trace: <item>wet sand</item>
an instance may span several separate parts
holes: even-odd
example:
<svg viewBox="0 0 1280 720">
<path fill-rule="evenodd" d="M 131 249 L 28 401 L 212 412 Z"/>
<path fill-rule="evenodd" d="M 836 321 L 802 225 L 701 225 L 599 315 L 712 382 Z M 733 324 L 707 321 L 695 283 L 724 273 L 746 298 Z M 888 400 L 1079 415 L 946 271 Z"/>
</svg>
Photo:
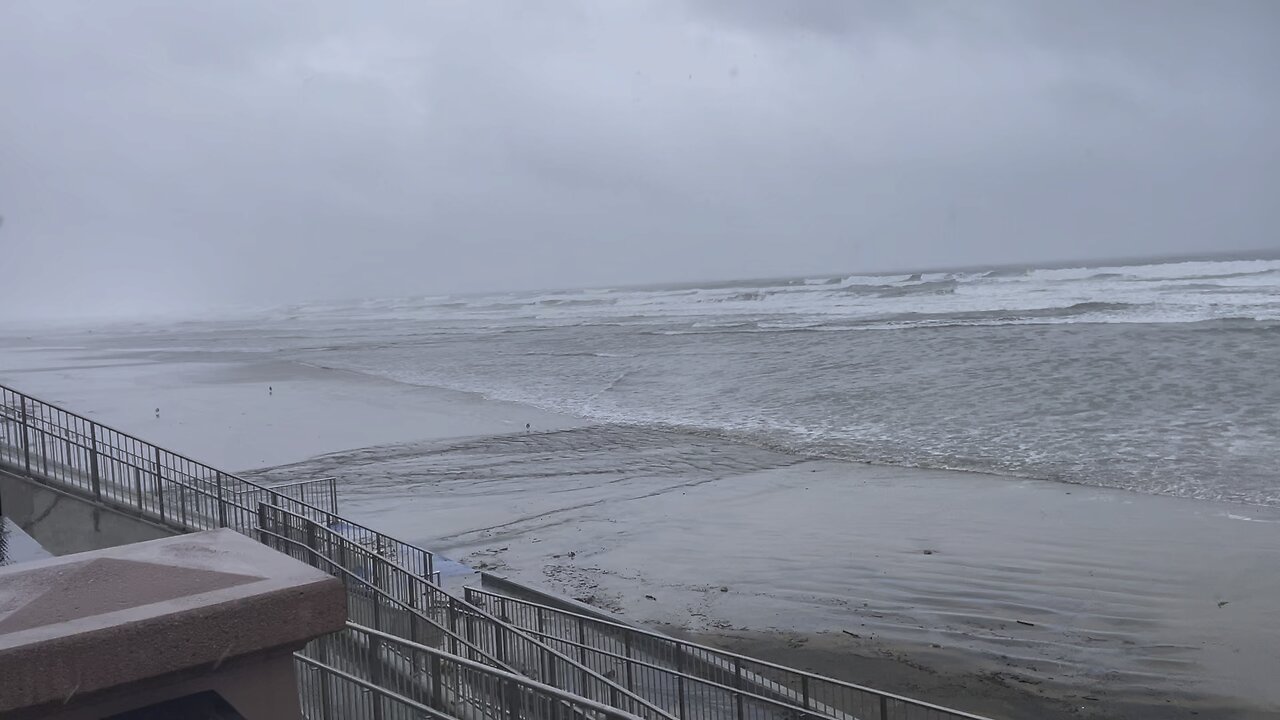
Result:
<svg viewBox="0 0 1280 720">
<path fill-rule="evenodd" d="M 800 458 L 715 437 L 672 431 L 586 424 L 527 408 L 263 358 L 0 350 L 0 380 L 215 464 L 235 468 L 291 463 L 258 475 L 271 480 L 337 474 L 344 513 L 453 558 L 586 601 L 633 621 L 881 688 L 1002 717 L 1262 717 L 1280 714 L 1280 511 L 972 474 L 893 468 Z"/>
<path fill-rule="evenodd" d="M 572 427 L 579 421 L 519 404 L 488 401 L 469 393 L 407 385 L 361 374 L 304 365 L 254 353 L 188 353 L 35 347 L 0 346 L 0 379 L 17 389 L 231 472 L 298 461 L 323 453 L 403 441 L 511 433 L 529 424 L 540 429 Z"/>
<path fill-rule="evenodd" d="M 537 434 L 398 446 L 332 455 L 267 474 L 283 478 L 298 472 L 337 474 L 352 492 L 346 511 L 471 565 L 577 598 L 629 620 L 671 631 L 732 640 L 746 632 L 754 646 L 791 654 L 808 645 L 892 663 L 904 677 L 884 676 L 880 687 L 976 710 L 992 709 L 968 696 L 973 687 L 990 686 L 993 692 L 1037 696 L 1078 716 L 1079 708 L 1118 703 L 1164 707 L 1170 698 L 1189 712 L 1246 706 L 1265 718 L 1280 708 L 1280 693 L 1273 684 L 1280 654 L 1280 511 L 1009 478 L 809 460 L 687 433 L 597 426 Z M 952 680 L 931 687 L 910 676 L 955 674 L 974 683 Z"/>
</svg>

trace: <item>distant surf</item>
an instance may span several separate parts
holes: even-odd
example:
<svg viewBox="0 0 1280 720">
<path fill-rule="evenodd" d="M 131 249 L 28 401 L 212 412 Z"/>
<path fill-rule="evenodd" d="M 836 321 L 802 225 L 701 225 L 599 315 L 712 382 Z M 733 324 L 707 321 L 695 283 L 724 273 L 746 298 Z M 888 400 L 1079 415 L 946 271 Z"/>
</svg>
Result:
<svg viewBox="0 0 1280 720">
<path fill-rule="evenodd" d="M 1280 506 L 1280 375 L 1280 258 L 1046 268 L 981 268 L 962 271 L 818 276 L 656 287 L 368 300 L 289 308 L 238 322 L 183 324 L 164 339 L 176 346 L 284 353 L 287 357 L 413 383 L 456 389 L 607 422 L 717 434 L 793 453 L 897 465 L 978 471 L 1200 498 Z"/>
</svg>

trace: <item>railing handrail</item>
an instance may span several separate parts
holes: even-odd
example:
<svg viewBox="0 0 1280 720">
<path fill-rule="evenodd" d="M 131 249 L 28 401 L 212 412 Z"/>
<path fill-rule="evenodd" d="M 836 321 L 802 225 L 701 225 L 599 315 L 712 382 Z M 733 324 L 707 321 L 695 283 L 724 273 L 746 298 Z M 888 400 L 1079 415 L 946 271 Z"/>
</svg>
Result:
<svg viewBox="0 0 1280 720">
<path fill-rule="evenodd" d="M 427 616 L 420 608 L 413 607 L 389 594 L 383 589 L 343 566 L 338 562 L 301 542 L 261 527 L 261 532 L 293 545 L 302 547 L 313 554 L 322 558 L 335 567 L 344 576 L 356 582 L 397 606 L 402 610 L 420 618 L 463 646 L 493 661 L 495 668 L 509 667 L 504 663 L 491 656 L 488 652 Z M 349 544 L 351 539 L 338 535 Z M 379 557 L 379 561 L 388 562 Z M 403 568 L 396 567 L 405 572 Z"/>
<path fill-rule="evenodd" d="M 638 720 L 644 720 L 631 713 L 582 696 L 571 693 L 520 674 L 489 666 L 391 634 L 351 622 L 346 622 L 347 627 L 366 634 L 375 636 L 384 641 L 427 654 L 447 659 L 453 662 L 487 674 L 501 677 L 515 683 L 570 702 L 588 707 L 596 711 Z"/>
<path fill-rule="evenodd" d="M 308 484 L 328 482 L 336 481 L 336 476 L 323 476 L 323 477 L 282 482 L 269 485 L 260 485 L 263 489 L 274 490 Z"/>
<path fill-rule="evenodd" d="M 548 631 L 529 631 L 533 634 L 569 646 L 631 665 L 655 671 L 719 690 L 757 702 L 767 704 L 783 710 L 813 715 L 814 710 L 746 690 L 676 669 L 662 666 L 637 658 L 571 640 L 558 637 Z M 841 717 L 852 719 L 852 715 L 842 713 Z"/>
<path fill-rule="evenodd" d="M 427 714 L 440 720 L 458 720 L 455 717 L 368 681 L 347 672 L 306 656 L 301 652 L 294 652 L 294 659 L 319 670 L 339 677 L 346 681 L 351 682 L 384 698 L 391 699 L 409 706 L 418 711 Z"/>
<path fill-rule="evenodd" d="M 615 688 L 618 692 L 646 708 L 669 720 L 678 720 L 668 712 L 588 667 L 533 637 L 525 630 L 511 623 L 503 621 L 484 609 L 468 603 L 463 599 L 454 598 L 467 605 L 468 611 L 493 623 L 496 631 L 505 630 L 522 639 L 584 673 L 605 686 Z M 312 519 L 281 507 L 259 504 L 271 513 L 280 513 L 317 526 L 317 531 L 330 534 L 348 542 L 351 539 L 331 529 L 317 523 Z M 448 597 L 454 597 L 427 578 L 414 577 L 432 590 Z"/>
<path fill-rule="evenodd" d="M 210 472 L 217 476 L 234 480 L 256 489 L 260 489 L 278 495 L 280 494 L 266 486 L 253 482 L 233 473 L 228 473 L 184 455 L 142 439 L 132 434 L 65 409 L 58 405 L 41 399 L 0 382 L 0 389 L 16 395 L 25 401 L 34 402 L 96 427 L 102 428 L 145 447 L 164 453 L 168 456 Z M 354 528 L 395 544 L 410 547 L 423 553 L 427 564 L 425 571 L 428 576 L 434 576 L 434 554 L 417 546 L 392 537 L 344 517 L 343 521 Z M 321 514 L 336 515 L 336 507 L 330 512 L 301 500 L 286 498 Z M 25 403 L 21 411 L 24 423 L 30 422 L 30 413 L 26 410 Z M 98 448 L 90 448 L 96 452 Z"/>
<path fill-rule="evenodd" d="M 698 650 L 739 662 L 745 661 L 755 665 L 795 675 L 799 677 L 812 679 L 904 703 L 926 709 L 949 713 L 967 720 L 991 720 L 985 717 L 876 689 L 732 652 L 685 640 L 637 627 L 534 602 L 468 586 L 465 591 L 508 602 L 575 618 L 584 621 L 609 626 L 623 632 L 641 635 L 663 642 Z"/>
</svg>

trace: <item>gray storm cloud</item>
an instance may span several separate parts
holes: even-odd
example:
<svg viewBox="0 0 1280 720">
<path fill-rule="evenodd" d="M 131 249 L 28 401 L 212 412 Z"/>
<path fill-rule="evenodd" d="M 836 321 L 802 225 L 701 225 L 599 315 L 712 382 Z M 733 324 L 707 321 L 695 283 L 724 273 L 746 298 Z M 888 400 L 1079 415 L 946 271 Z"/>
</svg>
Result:
<svg viewBox="0 0 1280 720">
<path fill-rule="evenodd" d="M 1280 4 L 1269 2 L 889 2 L 718 0 L 675 2 L 566 2 L 202 3 L 11 1 L 0 6 L 0 319 L 62 314 L 188 312 L 224 304 L 688 280 L 1263 248 L 1279 246 Z"/>
</svg>

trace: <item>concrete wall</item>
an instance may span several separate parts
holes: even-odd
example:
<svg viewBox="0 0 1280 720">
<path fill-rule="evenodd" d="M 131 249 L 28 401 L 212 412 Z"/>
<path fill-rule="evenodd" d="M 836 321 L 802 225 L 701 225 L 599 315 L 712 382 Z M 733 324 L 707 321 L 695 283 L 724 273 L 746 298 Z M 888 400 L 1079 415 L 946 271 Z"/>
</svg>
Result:
<svg viewBox="0 0 1280 720">
<path fill-rule="evenodd" d="M 302 648 L 298 646 L 272 652 L 233 659 L 212 671 L 203 668 L 162 677 L 93 695 L 67 708 L 39 708 L 18 711 L 5 717 L 13 720 L 96 720 L 203 691 L 215 691 L 246 720 L 296 720 L 302 717 L 292 652 Z M 169 716 L 156 714 L 156 718 Z"/>
<path fill-rule="evenodd" d="M 52 554 L 61 555 L 100 549 L 171 536 L 179 532 L 139 518 L 97 506 L 89 501 L 51 489 L 0 469 L 0 511 Z"/>
</svg>

